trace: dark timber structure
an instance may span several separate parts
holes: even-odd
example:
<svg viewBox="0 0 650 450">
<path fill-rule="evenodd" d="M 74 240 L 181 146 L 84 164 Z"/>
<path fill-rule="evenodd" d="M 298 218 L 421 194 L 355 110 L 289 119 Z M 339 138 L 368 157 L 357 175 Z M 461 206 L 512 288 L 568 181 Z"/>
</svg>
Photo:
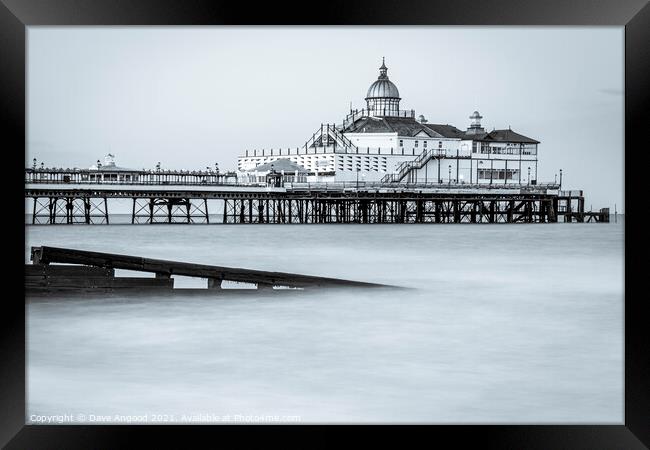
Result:
<svg viewBox="0 0 650 450">
<path fill-rule="evenodd" d="M 31 259 L 34 264 L 25 264 L 26 288 L 32 291 L 39 291 L 89 289 L 113 290 L 120 289 L 164 289 L 168 290 L 173 288 L 173 275 L 195 277 L 208 279 L 208 289 L 221 289 L 221 281 L 256 284 L 258 289 L 271 289 L 275 286 L 303 289 L 317 287 L 390 287 L 385 285 L 290 273 L 265 271 L 144 258 L 135 256 L 106 253 L 43 246 L 31 248 Z M 115 277 L 114 269 L 154 273 L 156 278 Z"/>
<path fill-rule="evenodd" d="M 136 189 L 125 186 L 69 188 L 25 188 L 25 197 L 33 199 L 32 224 L 109 224 L 108 199 L 132 199 L 131 224 L 211 223 L 207 202 L 217 201 L 217 208 L 222 217 L 217 223 L 232 224 L 297 224 L 352 223 L 376 224 L 419 223 L 528 223 L 609 221 L 609 208 L 604 208 L 597 212 L 585 212 L 583 191 L 561 191 L 549 192 L 538 187 L 505 190 L 489 189 L 433 189 L 429 186 L 398 186 L 350 189 L 342 188 L 305 188 L 269 189 L 254 187 L 231 190 L 215 188 L 204 190 L 157 188 Z"/>
</svg>

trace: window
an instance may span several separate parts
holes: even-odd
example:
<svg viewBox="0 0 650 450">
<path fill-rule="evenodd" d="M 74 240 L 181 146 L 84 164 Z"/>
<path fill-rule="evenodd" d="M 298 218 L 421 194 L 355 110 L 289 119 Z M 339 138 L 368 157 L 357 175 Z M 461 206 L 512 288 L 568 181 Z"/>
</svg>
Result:
<svg viewBox="0 0 650 450">
<path fill-rule="evenodd" d="M 418 142 L 416 139 L 415 143 L 415 147 L 418 147 Z"/>
<path fill-rule="evenodd" d="M 517 179 L 519 171 L 516 169 L 506 169 L 508 170 L 500 169 L 492 169 L 494 170 L 486 169 L 479 169 L 477 174 L 479 179 L 483 179 L 490 180 L 488 179 L 497 180 L 508 180 Z"/>
<path fill-rule="evenodd" d="M 400 140 L 399 142 L 399 146 L 402 147 L 403 147 L 403 140 Z"/>
<path fill-rule="evenodd" d="M 439 149 L 442 149 L 443 144 L 442 141 L 439 141 Z"/>
<path fill-rule="evenodd" d="M 426 148 L 427 146 L 427 142 L 429 142 L 425 140 L 424 142 L 423 140 L 423 147 Z"/>
<path fill-rule="evenodd" d="M 522 145 L 522 154 L 527 155 L 536 155 L 537 151 L 536 144 L 524 144 L 526 145 Z"/>
</svg>

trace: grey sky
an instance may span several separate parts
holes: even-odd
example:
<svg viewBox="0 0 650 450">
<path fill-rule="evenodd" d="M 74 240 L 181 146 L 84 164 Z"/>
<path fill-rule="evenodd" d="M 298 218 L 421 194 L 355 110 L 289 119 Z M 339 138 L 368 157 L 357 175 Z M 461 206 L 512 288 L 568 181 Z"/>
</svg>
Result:
<svg viewBox="0 0 650 450">
<path fill-rule="evenodd" d="M 403 109 L 414 109 L 433 123 L 447 123 L 466 129 L 472 110 L 480 110 L 485 128 L 508 128 L 540 140 L 539 181 L 552 181 L 560 168 L 565 172 L 565 188 L 585 189 L 587 207 L 617 206 L 623 212 L 624 60 L 624 32 L 622 27 L 399 27 L 29 27 L 28 32 L 28 135 L 27 162 L 35 157 L 47 166 L 87 167 L 111 151 L 120 166 L 152 169 L 159 160 L 164 168 L 201 169 L 218 162 L 221 169 L 236 168 L 236 157 L 246 149 L 299 147 L 323 123 L 340 122 L 352 105 L 362 108 L 367 88 L 376 79 L 382 55 L 386 57 L 389 78 L 399 87 Z"/>
</svg>

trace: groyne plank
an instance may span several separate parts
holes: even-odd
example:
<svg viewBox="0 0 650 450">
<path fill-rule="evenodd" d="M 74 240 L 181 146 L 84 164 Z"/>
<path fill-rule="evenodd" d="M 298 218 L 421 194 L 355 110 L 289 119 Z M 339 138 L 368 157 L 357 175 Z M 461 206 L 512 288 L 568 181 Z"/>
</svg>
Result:
<svg viewBox="0 0 650 450">
<path fill-rule="evenodd" d="M 367 287 L 381 287 L 386 285 L 340 279 L 281 272 L 277 272 L 190 263 L 155 259 L 126 255 L 53 247 L 44 246 L 32 248 L 31 258 L 35 265 L 46 265 L 53 263 L 79 264 L 114 269 L 120 269 L 154 273 L 161 277 L 175 275 L 258 284 L 263 285 L 298 287 L 332 286 Z"/>
</svg>

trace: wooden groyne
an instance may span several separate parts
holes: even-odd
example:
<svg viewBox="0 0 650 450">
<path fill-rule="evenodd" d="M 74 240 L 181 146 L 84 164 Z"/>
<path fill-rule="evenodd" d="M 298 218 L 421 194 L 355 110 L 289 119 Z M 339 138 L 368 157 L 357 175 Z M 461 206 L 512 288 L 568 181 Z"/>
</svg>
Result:
<svg viewBox="0 0 650 450">
<path fill-rule="evenodd" d="M 260 289 L 270 289 L 277 287 L 298 288 L 302 289 L 322 287 L 350 287 L 365 288 L 390 286 L 372 283 L 291 273 L 266 271 L 145 258 L 136 256 L 97 252 L 73 249 L 42 246 L 31 248 L 31 257 L 32 264 L 25 264 L 25 286 L 28 291 L 65 290 L 134 290 L 172 290 L 174 285 L 172 276 L 176 275 L 208 279 L 208 289 L 220 289 L 223 281 L 254 284 Z M 115 277 L 115 269 L 120 269 L 155 274 L 155 278 Z"/>
<path fill-rule="evenodd" d="M 65 265 L 25 264 L 25 285 L 28 291 L 37 290 L 50 291 L 76 289 L 92 289 L 107 290 L 137 288 L 156 289 L 173 289 L 173 278 L 116 277 L 113 269 L 87 266 Z"/>
</svg>

